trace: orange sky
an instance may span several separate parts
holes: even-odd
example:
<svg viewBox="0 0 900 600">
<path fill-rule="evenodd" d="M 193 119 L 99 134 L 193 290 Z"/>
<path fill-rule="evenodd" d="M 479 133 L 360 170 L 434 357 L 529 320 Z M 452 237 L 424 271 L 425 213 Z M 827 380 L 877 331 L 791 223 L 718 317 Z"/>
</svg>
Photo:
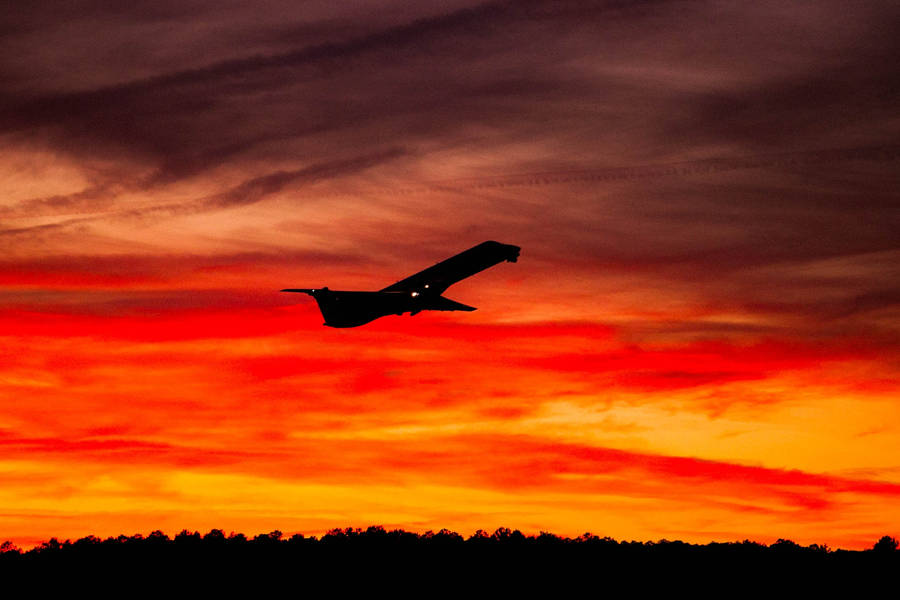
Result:
<svg viewBox="0 0 900 600">
<path fill-rule="evenodd" d="M 265 3 L 153 2 L 101 13 L 91 2 L 30 3 L 14 12 L 0 46 L 0 183 L 0 536 L 26 548 L 45 539 L 191 530 L 319 533 L 334 527 L 381 525 L 418 531 L 511 528 L 636 539 L 793 541 L 859 549 L 900 531 L 900 393 L 897 90 L 895 3 L 866 1 L 849 15 L 841 3 L 648 3 L 572 2 L 347 4 L 272 2 Z M 390 316 L 353 330 L 326 329 L 312 299 L 276 291 L 287 286 L 376 290 L 488 238 L 523 247 L 518 264 L 504 263 L 450 288 L 447 297 L 479 308 L 476 312 Z"/>
</svg>

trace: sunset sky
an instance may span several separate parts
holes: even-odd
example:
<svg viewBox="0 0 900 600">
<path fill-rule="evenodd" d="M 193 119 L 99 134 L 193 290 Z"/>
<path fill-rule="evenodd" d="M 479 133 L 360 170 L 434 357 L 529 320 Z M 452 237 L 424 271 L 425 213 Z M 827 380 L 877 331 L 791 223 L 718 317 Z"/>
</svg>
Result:
<svg viewBox="0 0 900 600">
<path fill-rule="evenodd" d="M 334 527 L 381 525 L 415 531 L 513 528 L 640 540 L 677 539 L 693 542 L 788 539 L 845 548 L 868 548 L 880 537 L 900 532 L 900 3 L 885 1 L 421 1 L 42 1 L 12 3 L 0 18 L 0 535 L 25 548 L 47 539 L 189 530 L 320 534 Z M 489 238 L 523 248 L 518 263 L 503 263 L 450 288 L 445 295 L 479 310 L 386 317 L 355 329 L 327 329 L 311 297 L 277 292 L 286 287 L 376 290 Z"/>
</svg>

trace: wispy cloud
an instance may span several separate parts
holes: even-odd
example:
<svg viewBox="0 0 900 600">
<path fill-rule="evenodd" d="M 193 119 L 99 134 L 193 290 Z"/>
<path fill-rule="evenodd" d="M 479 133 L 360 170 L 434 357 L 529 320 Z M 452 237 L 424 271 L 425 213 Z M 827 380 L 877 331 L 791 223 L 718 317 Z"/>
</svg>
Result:
<svg viewBox="0 0 900 600">
<path fill-rule="evenodd" d="M 288 171 L 278 171 L 249 179 L 222 192 L 185 202 L 146 206 L 141 208 L 104 212 L 100 214 L 63 220 L 53 223 L 6 229 L 0 229 L 0 236 L 27 235 L 40 232 L 46 232 L 84 225 L 92 222 L 122 219 L 162 218 L 196 214 L 229 208 L 251 205 L 280 192 L 289 186 L 300 187 L 307 184 L 360 172 L 401 156 L 405 153 L 400 149 L 391 149 L 379 154 L 360 156 L 349 159 L 315 164 Z M 84 198 L 94 196 L 95 190 L 73 196 L 42 200 L 41 204 L 65 204 L 70 207 L 81 202 Z"/>
</svg>

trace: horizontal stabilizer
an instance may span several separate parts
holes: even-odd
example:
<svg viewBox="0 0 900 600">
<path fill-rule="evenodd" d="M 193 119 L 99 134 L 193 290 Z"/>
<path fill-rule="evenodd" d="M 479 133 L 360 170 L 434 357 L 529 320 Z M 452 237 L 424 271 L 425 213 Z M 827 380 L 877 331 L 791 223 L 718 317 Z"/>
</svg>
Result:
<svg viewBox="0 0 900 600">
<path fill-rule="evenodd" d="M 279 291 L 284 292 L 290 292 L 305 293 L 311 295 L 312 295 L 318 290 L 314 289 L 302 288 L 304 289 L 283 289 Z"/>
</svg>

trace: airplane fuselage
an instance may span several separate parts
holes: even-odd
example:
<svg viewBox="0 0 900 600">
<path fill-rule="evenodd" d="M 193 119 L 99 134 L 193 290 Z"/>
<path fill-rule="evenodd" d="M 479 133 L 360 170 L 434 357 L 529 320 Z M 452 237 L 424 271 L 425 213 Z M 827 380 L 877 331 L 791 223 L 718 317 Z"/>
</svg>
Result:
<svg viewBox="0 0 900 600">
<path fill-rule="evenodd" d="M 325 288 L 311 290 L 310 294 L 316 301 L 325 320 L 325 325 L 340 328 L 354 327 L 368 323 L 382 316 L 409 313 L 413 315 L 423 310 L 475 310 L 475 308 L 453 301 L 437 294 L 430 294 L 426 292 L 376 292 L 332 290 Z"/>
</svg>

